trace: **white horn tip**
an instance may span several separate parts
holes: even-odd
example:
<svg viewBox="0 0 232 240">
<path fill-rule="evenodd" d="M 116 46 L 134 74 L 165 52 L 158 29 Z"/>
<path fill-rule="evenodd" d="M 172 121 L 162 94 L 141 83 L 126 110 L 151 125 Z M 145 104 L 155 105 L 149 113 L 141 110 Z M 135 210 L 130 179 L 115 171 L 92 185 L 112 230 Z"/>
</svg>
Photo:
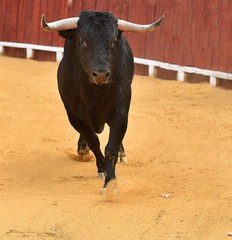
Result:
<svg viewBox="0 0 232 240">
<path fill-rule="evenodd" d="M 155 27 L 153 28 L 158 27 L 165 17 L 163 14 L 156 22 L 152 24 L 153 26 L 151 27 Z"/>
</svg>

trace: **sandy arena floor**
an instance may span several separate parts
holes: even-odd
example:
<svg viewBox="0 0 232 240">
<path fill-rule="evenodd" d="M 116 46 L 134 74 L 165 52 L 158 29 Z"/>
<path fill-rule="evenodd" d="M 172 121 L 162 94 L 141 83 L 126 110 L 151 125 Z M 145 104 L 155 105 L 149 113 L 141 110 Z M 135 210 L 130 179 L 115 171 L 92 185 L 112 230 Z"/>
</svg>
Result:
<svg viewBox="0 0 232 240">
<path fill-rule="evenodd" d="M 232 92 L 212 87 L 208 84 L 190 84 L 173 81 L 163 81 L 149 77 L 134 76 L 133 95 L 130 113 L 128 130 L 124 142 L 129 165 L 117 164 L 118 197 L 101 195 L 103 180 L 97 178 L 97 171 L 93 155 L 86 161 L 82 161 L 76 154 L 76 144 L 78 135 L 69 123 L 57 90 L 56 75 L 58 63 L 44 62 L 0 56 L 0 127 L 1 131 L 0 140 L 0 240 L 18 240 L 22 239 L 37 240 L 57 239 L 70 240 L 169 240 L 177 239 L 190 240 L 223 240 L 232 238 L 227 235 L 232 229 Z M 103 149 L 107 141 L 108 133 L 107 128 L 100 136 Z M 161 196 L 169 193 L 169 198 Z"/>
</svg>

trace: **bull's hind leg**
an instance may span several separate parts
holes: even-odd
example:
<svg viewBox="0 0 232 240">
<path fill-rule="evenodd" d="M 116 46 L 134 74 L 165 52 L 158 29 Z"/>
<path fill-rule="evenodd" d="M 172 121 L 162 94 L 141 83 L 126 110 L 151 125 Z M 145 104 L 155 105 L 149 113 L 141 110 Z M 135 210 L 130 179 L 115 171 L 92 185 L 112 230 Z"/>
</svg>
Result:
<svg viewBox="0 0 232 240">
<path fill-rule="evenodd" d="M 124 164 L 127 164 L 127 160 L 124 148 L 122 143 L 121 143 L 119 148 L 118 157 L 118 162 L 124 162 Z"/>
<path fill-rule="evenodd" d="M 77 151 L 79 155 L 88 155 L 89 153 L 89 148 L 87 143 L 84 138 L 80 135 L 78 142 L 78 147 Z"/>
</svg>

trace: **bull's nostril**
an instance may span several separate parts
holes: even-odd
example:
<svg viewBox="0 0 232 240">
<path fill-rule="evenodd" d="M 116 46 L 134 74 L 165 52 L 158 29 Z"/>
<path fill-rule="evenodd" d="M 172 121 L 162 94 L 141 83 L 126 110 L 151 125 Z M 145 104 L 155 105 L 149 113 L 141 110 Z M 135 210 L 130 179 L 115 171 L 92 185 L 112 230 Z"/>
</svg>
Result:
<svg viewBox="0 0 232 240">
<path fill-rule="evenodd" d="M 105 78 L 108 80 L 110 78 L 111 74 L 111 72 L 107 72 L 105 75 Z"/>
<path fill-rule="evenodd" d="M 97 73 L 96 72 L 92 72 L 91 75 L 93 77 L 97 77 Z"/>
</svg>

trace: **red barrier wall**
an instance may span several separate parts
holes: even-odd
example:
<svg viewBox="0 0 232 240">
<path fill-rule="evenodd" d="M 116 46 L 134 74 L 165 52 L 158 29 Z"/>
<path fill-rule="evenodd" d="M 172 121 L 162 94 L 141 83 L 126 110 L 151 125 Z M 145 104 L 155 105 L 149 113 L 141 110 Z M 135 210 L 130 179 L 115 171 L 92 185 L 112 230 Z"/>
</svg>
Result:
<svg viewBox="0 0 232 240">
<path fill-rule="evenodd" d="M 128 39 L 133 51 L 134 56 L 144 58 L 186 66 L 192 66 L 207 69 L 227 72 L 232 73 L 232 0 L 213 0 L 209 1 L 203 0 L 126 0 L 72 0 L 73 4 L 69 6 L 67 0 L 1 0 L 0 19 L 0 41 L 29 43 L 56 46 L 63 46 L 64 40 L 59 37 L 57 33 L 48 33 L 43 31 L 40 26 L 40 20 L 43 12 L 49 22 L 67 17 L 76 16 L 82 11 L 87 10 L 95 10 L 110 11 L 114 13 L 116 17 L 134 22 L 143 24 L 150 23 L 159 18 L 164 13 L 165 19 L 158 29 L 151 33 L 147 34 L 123 33 Z M 21 54 L 22 50 L 15 50 L 19 57 Z"/>
</svg>

